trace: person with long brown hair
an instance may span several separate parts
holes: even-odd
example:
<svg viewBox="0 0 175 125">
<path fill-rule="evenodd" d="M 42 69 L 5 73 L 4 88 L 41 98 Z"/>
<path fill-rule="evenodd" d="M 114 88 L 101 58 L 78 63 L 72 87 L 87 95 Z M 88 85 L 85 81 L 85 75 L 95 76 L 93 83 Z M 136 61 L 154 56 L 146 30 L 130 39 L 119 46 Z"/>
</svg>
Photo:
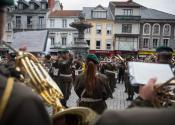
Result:
<svg viewBox="0 0 175 125">
<path fill-rule="evenodd" d="M 79 98 L 78 103 L 79 106 L 88 107 L 92 109 L 98 113 L 101 114 L 107 107 L 105 100 L 110 97 L 112 98 L 112 93 L 110 89 L 109 84 L 107 81 L 107 80 L 106 76 L 102 75 L 103 74 L 98 73 L 97 69 L 98 67 L 99 61 L 96 55 L 92 54 L 89 54 L 86 59 L 86 67 L 85 72 L 78 76 L 75 81 L 74 86 L 75 91 Z"/>
</svg>

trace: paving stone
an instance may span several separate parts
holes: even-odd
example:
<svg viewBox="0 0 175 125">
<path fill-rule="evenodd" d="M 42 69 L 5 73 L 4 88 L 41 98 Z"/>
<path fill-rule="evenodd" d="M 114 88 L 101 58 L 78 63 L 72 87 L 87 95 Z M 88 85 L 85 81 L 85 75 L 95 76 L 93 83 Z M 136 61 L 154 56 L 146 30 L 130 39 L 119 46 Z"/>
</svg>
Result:
<svg viewBox="0 0 175 125">
<path fill-rule="evenodd" d="M 115 98 L 111 99 L 110 98 L 107 100 L 106 101 L 108 108 L 109 109 L 115 110 L 119 110 L 124 109 L 128 107 L 128 104 L 129 106 L 131 102 L 130 101 L 126 101 L 127 95 L 124 91 L 125 90 L 124 85 L 125 84 L 117 84 L 117 89 L 116 87 L 114 94 L 113 92 L 113 97 Z M 76 106 L 76 102 L 78 98 L 76 94 L 72 88 L 70 99 L 69 97 L 69 99 L 67 103 L 69 104 L 66 104 L 70 107 L 72 107 Z"/>
</svg>

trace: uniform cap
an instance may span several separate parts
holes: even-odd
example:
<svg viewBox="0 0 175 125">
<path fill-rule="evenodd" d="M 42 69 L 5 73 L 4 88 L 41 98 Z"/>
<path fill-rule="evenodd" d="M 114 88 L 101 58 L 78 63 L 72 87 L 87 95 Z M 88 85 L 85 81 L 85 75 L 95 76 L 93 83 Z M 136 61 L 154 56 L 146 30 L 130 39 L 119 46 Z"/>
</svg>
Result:
<svg viewBox="0 0 175 125">
<path fill-rule="evenodd" d="M 98 64 L 99 62 L 99 60 L 95 54 L 90 54 L 88 55 L 87 55 L 86 59 L 92 60 L 94 63 Z"/>
<path fill-rule="evenodd" d="M 165 46 L 160 46 L 162 47 L 158 47 L 156 50 L 157 53 L 167 53 L 165 52 L 169 53 L 172 53 L 173 51 L 173 49 L 169 47 Z"/>
<path fill-rule="evenodd" d="M 0 6 L 7 6 L 14 5 L 14 0 L 0 0 Z"/>
</svg>

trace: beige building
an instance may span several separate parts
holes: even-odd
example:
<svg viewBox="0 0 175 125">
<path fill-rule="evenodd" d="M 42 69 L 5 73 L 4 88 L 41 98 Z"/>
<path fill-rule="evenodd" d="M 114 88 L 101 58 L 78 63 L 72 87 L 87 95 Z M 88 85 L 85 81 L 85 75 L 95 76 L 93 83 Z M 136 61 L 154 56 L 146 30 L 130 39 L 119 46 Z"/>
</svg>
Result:
<svg viewBox="0 0 175 125">
<path fill-rule="evenodd" d="M 87 29 L 85 32 L 85 39 L 87 42 L 90 48 L 90 53 L 94 53 L 98 55 L 109 55 L 113 54 L 114 46 L 113 42 L 114 36 L 114 21 L 113 21 L 109 11 L 108 8 L 106 8 L 100 5 L 96 6 L 98 7 L 85 7 L 83 8 L 83 12 L 85 15 L 86 20 L 92 24 L 94 26 L 90 29 Z"/>
</svg>

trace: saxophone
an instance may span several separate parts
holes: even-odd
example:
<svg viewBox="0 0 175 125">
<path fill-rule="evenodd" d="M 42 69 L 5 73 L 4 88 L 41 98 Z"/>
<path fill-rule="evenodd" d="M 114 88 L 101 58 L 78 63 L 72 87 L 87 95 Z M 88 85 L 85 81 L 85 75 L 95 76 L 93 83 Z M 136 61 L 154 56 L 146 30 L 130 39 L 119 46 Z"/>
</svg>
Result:
<svg viewBox="0 0 175 125">
<path fill-rule="evenodd" d="M 45 103 L 47 105 L 52 107 L 53 109 L 52 117 L 54 125 L 64 124 L 62 122 L 63 120 L 65 124 L 72 125 L 86 125 L 91 124 L 89 123 L 96 119 L 96 113 L 90 109 L 89 108 L 79 107 L 65 109 L 60 102 L 60 99 L 64 98 L 64 97 L 60 89 L 54 81 L 43 67 L 37 58 L 32 54 L 28 52 L 21 51 L 17 51 L 10 46 L 5 42 L 2 43 L 5 44 L 5 45 L 15 52 L 17 56 L 15 61 L 16 65 L 16 70 L 20 71 L 22 74 L 19 80 L 26 84 L 27 86 L 31 87 L 33 91 L 37 93 L 42 99 Z M 67 123 L 71 120 L 71 123 Z"/>
</svg>

